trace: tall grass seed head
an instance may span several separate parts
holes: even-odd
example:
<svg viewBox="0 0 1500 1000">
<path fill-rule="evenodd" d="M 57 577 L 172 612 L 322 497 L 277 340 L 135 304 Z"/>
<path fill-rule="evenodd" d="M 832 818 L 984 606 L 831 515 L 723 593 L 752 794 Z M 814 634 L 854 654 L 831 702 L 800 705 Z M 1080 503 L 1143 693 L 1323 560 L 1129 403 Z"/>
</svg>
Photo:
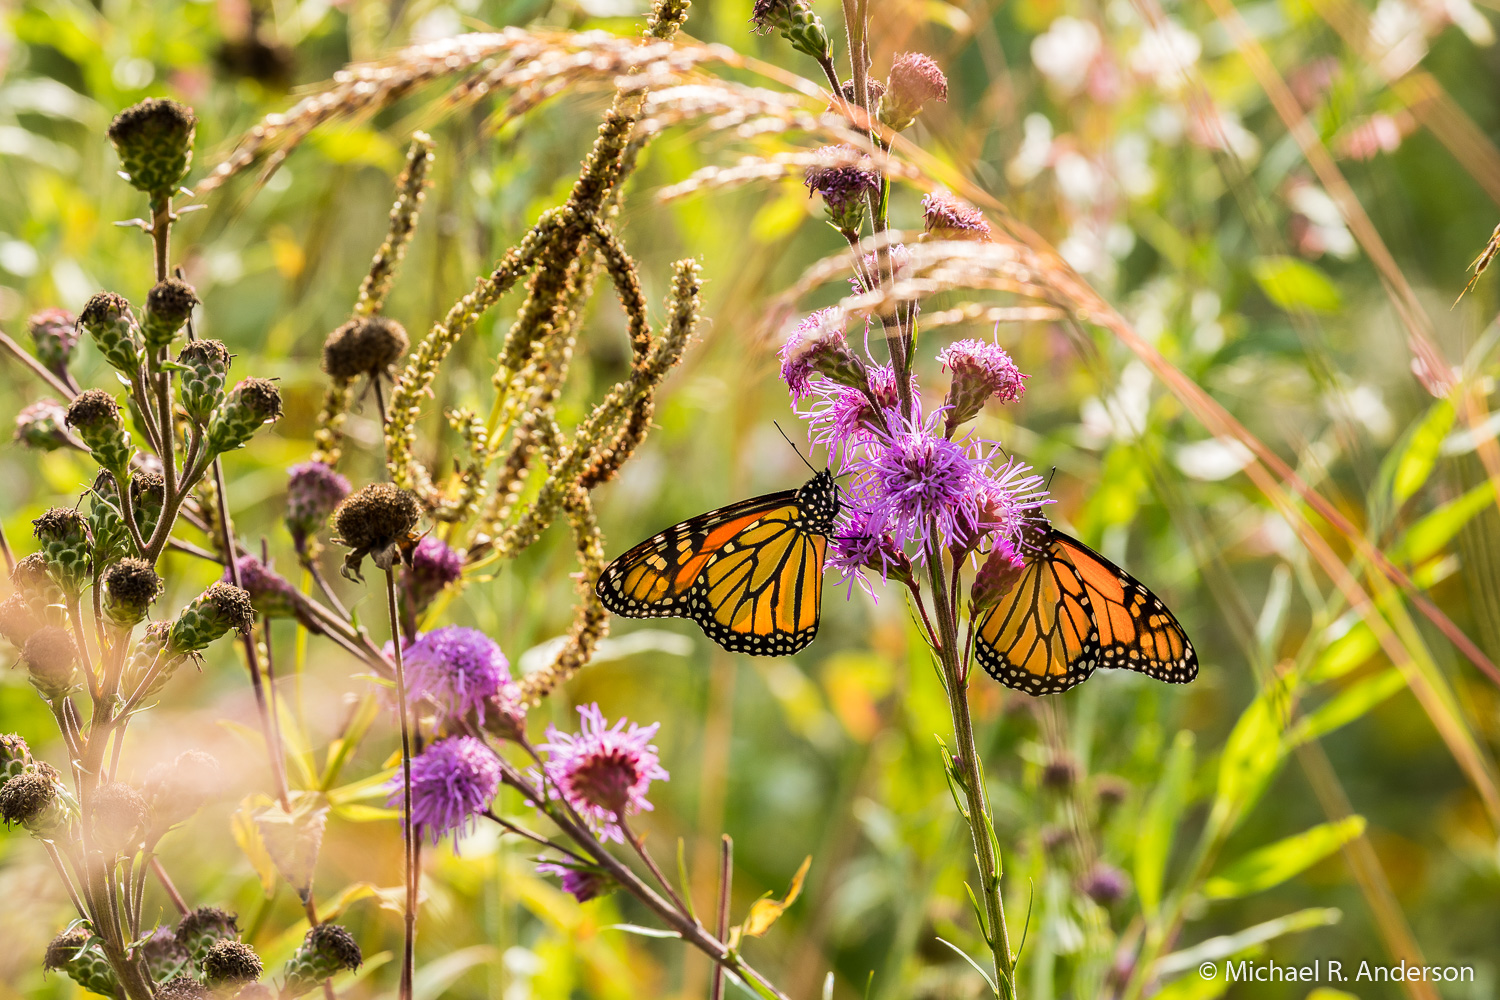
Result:
<svg viewBox="0 0 1500 1000">
<path fill-rule="evenodd" d="M 223 987 L 253 982 L 260 978 L 264 970 L 263 963 L 251 945 L 238 940 L 225 939 L 214 943 L 207 951 L 200 962 L 205 982 L 212 987 Z"/>
<path fill-rule="evenodd" d="M 845 145 L 832 145 L 819 148 L 815 154 L 821 161 L 806 168 L 803 181 L 810 193 L 822 195 L 828 220 L 843 233 L 857 233 L 863 223 L 867 196 L 879 193 L 881 181 L 865 157 L 852 147 Z"/>
<path fill-rule="evenodd" d="M 232 629 L 246 635 L 250 634 L 254 622 L 255 612 L 250 595 L 243 589 L 222 581 L 213 584 L 187 606 L 173 623 L 166 649 L 168 654 L 183 654 L 203 649 Z"/>
<path fill-rule="evenodd" d="M 461 835 L 470 831 L 497 794 L 502 771 L 497 755 L 481 740 L 467 735 L 443 739 L 431 744 L 411 762 L 412 816 L 420 836 L 429 836 L 434 843 L 451 830 Z M 391 782 L 388 804 L 396 808 L 403 802 L 403 777 L 399 770 Z"/>
<path fill-rule="evenodd" d="M 152 830 L 162 831 L 185 820 L 205 804 L 221 795 L 224 787 L 224 775 L 218 761 L 211 755 L 200 750 L 190 749 L 181 753 L 171 762 L 162 762 L 148 771 L 142 783 L 142 792 L 148 805 Z"/>
<path fill-rule="evenodd" d="M 153 982 L 164 983 L 190 967 L 191 957 L 185 946 L 179 942 L 172 928 L 165 926 L 158 926 L 148 933 L 134 946 L 133 953 L 144 961 L 148 974 Z M 163 995 L 159 989 L 157 996 Z"/>
<path fill-rule="evenodd" d="M 975 339 L 965 339 L 951 342 L 937 355 L 937 360 L 953 374 L 946 400 L 946 430 L 950 437 L 954 430 L 977 415 L 987 401 L 994 399 L 1005 404 L 1019 399 L 1024 392 L 1026 375 L 1022 374 L 1007 352 L 995 344 Z"/>
<path fill-rule="evenodd" d="M 907 52 L 896 56 L 886 83 L 885 91 L 878 106 L 877 116 L 881 122 L 896 131 L 902 131 L 911 125 L 926 103 L 933 100 L 947 101 L 947 80 L 938 64 L 929 56 L 916 52 Z"/>
<path fill-rule="evenodd" d="M 308 540 L 323 525 L 338 506 L 350 493 L 351 487 L 347 479 L 324 462 L 310 461 L 290 468 L 286 497 L 286 522 L 298 552 L 304 551 Z"/>
<path fill-rule="evenodd" d="M 48 370 L 61 377 L 65 374 L 78 340 L 77 318 L 65 309 L 50 308 L 37 312 L 28 318 L 27 325 L 34 346 L 36 357 Z"/>
<path fill-rule="evenodd" d="M 171 196 L 185 177 L 190 166 L 197 119 L 190 108 L 169 99 L 149 98 L 117 114 L 108 128 L 108 135 L 120 158 L 122 169 L 131 185 L 155 198 Z"/>
<path fill-rule="evenodd" d="M 461 556 L 435 535 L 426 535 L 414 547 L 409 565 L 404 568 L 401 580 L 405 605 L 412 614 L 420 614 L 447 587 L 462 578 L 463 560 Z"/>
<path fill-rule="evenodd" d="M 21 659 L 27 670 L 29 680 L 45 700 L 52 702 L 67 695 L 74 688 L 77 672 L 78 652 L 72 636 L 63 628 L 47 626 L 38 630 L 27 639 L 22 650 Z"/>
<path fill-rule="evenodd" d="M 114 624 L 123 628 L 132 627 L 144 619 L 150 607 L 163 592 L 163 582 L 150 564 L 144 560 L 132 557 L 123 559 L 109 566 L 102 574 L 104 593 L 102 605 L 105 616 Z"/>
<path fill-rule="evenodd" d="M 993 235 L 990 225 L 979 209 L 943 192 L 936 192 L 925 195 L 922 204 L 925 232 L 923 239 L 968 240 L 983 242 L 992 242 Z"/>
<path fill-rule="evenodd" d="M 415 494 L 389 483 L 376 483 L 365 487 L 346 498 L 334 512 L 332 522 L 337 542 L 351 550 L 344 560 L 343 574 L 353 580 L 361 580 L 360 565 L 367 554 L 381 570 L 390 570 L 417 542 L 415 535 L 421 517 L 421 506 Z"/>
<path fill-rule="evenodd" d="M 152 351 L 168 346 L 191 316 L 192 310 L 200 302 L 192 285 L 173 276 L 157 283 L 148 291 L 141 323 L 143 336 L 146 348 Z"/>
<path fill-rule="evenodd" d="M 832 56 L 831 42 L 822 23 L 807 0 L 754 0 L 751 22 L 756 32 L 762 34 L 777 30 L 789 41 L 794 49 L 821 62 L 827 62 Z"/>
<path fill-rule="evenodd" d="M 812 312 L 795 328 L 779 351 L 781 366 L 780 373 L 795 402 L 810 393 L 812 376 L 817 374 L 839 385 L 858 388 L 868 385 L 868 373 L 865 363 L 850 350 L 845 331 L 847 318 L 841 309 L 832 307 Z"/>
<path fill-rule="evenodd" d="M 129 303 L 123 296 L 110 292 L 99 292 L 90 298 L 79 316 L 78 323 L 89 335 L 104 358 L 115 369 L 128 377 L 134 377 L 141 362 L 142 340 L 140 330 Z"/>
<path fill-rule="evenodd" d="M 130 462 L 134 452 L 114 397 L 101 389 L 89 389 L 77 396 L 68 407 L 66 421 L 78 434 L 100 467 L 110 472 L 117 482 L 129 482 Z"/>
<path fill-rule="evenodd" d="M 239 934 L 236 915 L 217 907 L 205 906 L 193 910 L 183 916 L 176 929 L 176 937 L 186 947 L 196 963 L 201 964 L 211 947 L 222 940 L 237 940 Z"/>
<path fill-rule="evenodd" d="M 361 949 L 350 932 L 339 924 L 323 923 L 313 927 L 307 932 L 301 944 L 284 967 L 285 994 L 295 997 L 309 991 L 340 972 L 357 970 L 363 962 Z"/>
<path fill-rule="evenodd" d="M 88 927 L 80 925 L 55 937 L 46 949 L 43 965 L 48 971 L 62 971 L 81 987 L 92 992 L 106 996 L 117 996 L 120 992 L 120 985 L 103 951 L 101 939 L 92 933 Z"/>
<path fill-rule="evenodd" d="M 439 719 L 463 718 L 473 711 L 482 725 L 487 704 L 501 693 L 502 687 L 510 680 L 508 660 L 497 643 L 478 629 L 450 625 L 427 632 L 404 650 L 404 663 L 408 685 L 413 699 L 429 701 L 436 709 Z"/>
<path fill-rule="evenodd" d="M 70 598 L 78 595 L 90 577 L 92 564 L 92 543 L 87 517 L 75 508 L 51 508 L 33 522 L 35 536 L 41 544 L 41 550 L 52 578 Z"/>
<path fill-rule="evenodd" d="M 176 360 L 189 371 L 180 373 L 179 395 L 184 409 L 196 423 L 203 424 L 223 401 L 232 358 L 226 346 L 218 340 L 194 340 L 185 345 Z"/>
<path fill-rule="evenodd" d="M 280 390 L 271 380 L 251 377 L 242 380 L 232 389 L 210 418 L 206 438 L 207 445 L 211 454 L 220 454 L 243 447 L 259 428 L 280 418 L 283 412 Z"/>
<path fill-rule="evenodd" d="M 27 448 L 50 452 L 66 446 L 70 443 L 70 436 L 66 429 L 66 409 L 54 399 L 46 398 L 24 407 L 16 416 L 14 440 Z"/>
<path fill-rule="evenodd" d="M 577 735 L 561 732 L 554 726 L 548 726 L 547 741 L 537 747 L 549 754 L 544 766 L 554 794 L 564 799 L 589 823 L 602 840 L 624 842 L 621 823 L 627 815 L 653 808 L 646 796 L 652 781 L 669 779 L 668 773 L 660 766 L 657 748 L 649 742 L 659 729 L 659 723 L 643 727 L 620 718 L 611 728 L 596 703 L 578 708 L 581 719 L 580 731 Z"/>
<path fill-rule="evenodd" d="M 145 797 L 136 789 L 125 782 L 111 781 L 98 785 L 90 801 L 89 824 L 94 846 L 108 854 L 115 853 L 129 855 L 140 845 L 146 831 L 148 819 L 148 807 Z"/>
<path fill-rule="evenodd" d="M 363 375 L 375 377 L 385 374 L 406 354 L 410 340 L 403 327 L 396 321 L 384 316 L 363 316 L 349 320 L 330 334 L 323 347 L 322 366 L 325 373 L 337 379 L 353 379 Z"/>
</svg>

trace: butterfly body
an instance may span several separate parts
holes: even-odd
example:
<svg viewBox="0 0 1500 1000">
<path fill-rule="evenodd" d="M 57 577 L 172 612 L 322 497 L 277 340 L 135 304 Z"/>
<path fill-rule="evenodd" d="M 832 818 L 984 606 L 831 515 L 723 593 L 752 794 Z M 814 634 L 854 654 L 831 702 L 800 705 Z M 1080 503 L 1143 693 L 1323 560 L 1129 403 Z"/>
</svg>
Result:
<svg viewBox="0 0 1500 1000">
<path fill-rule="evenodd" d="M 981 665 L 1001 683 L 1037 696 L 1066 690 L 1088 679 L 1097 667 L 1131 669 L 1170 683 L 1186 683 L 1198 676 L 1197 654 L 1180 623 L 1160 599 L 1136 579 L 1081 542 L 1044 522 L 1024 547 L 1031 549 L 1021 579 L 998 605 L 984 613 L 975 624 L 975 654 Z"/>
<path fill-rule="evenodd" d="M 632 618 L 684 617 L 696 621 L 707 635 L 727 650 L 755 655 L 789 655 L 805 647 L 816 635 L 819 623 L 823 565 L 829 536 L 841 506 L 831 472 L 823 470 L 799 488 L 748 499 L 679 523 L 636 545 L 605 568 L 595 589 L 603 605 L 613 613 Z"/>
</svg>

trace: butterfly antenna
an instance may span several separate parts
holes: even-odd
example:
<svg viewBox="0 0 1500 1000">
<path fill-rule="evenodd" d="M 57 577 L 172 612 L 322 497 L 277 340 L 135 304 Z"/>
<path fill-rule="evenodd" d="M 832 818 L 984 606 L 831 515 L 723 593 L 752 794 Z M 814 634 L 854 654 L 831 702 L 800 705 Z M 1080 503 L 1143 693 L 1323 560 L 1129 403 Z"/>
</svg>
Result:
<svg viewBox="0 0 1500 1000">
<path fill-rule="evenodd" d="M 814 467 L 802 453 L 799 448 L 785 432 L 781 427 L 778 421 L 773 421 L 774 426 L 808 468 L 815 474 L 819 471 Z"/>
<path fill-rule="evenodd" d="M 1046 490 L 1050 493 L 1051 483 L 1053 478 L 1057 470 L 1055 466 L 1052 466 L 1049 472 L 1046 485 Z"/>
</svg>

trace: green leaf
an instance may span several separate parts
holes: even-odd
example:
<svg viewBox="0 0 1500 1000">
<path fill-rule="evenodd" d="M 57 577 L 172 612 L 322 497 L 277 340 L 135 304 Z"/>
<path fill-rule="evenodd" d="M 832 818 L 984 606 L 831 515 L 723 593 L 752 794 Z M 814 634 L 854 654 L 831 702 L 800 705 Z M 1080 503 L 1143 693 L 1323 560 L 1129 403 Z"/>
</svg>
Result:
<svg viewBox="0 0 1500 1000">
<path fill-rule="evenodd" d="M 1265 294 L 1275 304 L 1287 312 L 1306 311 L 1320 313 L 1333 313 L 1343 308 L 1339 289 L 1325 273 L 1313 265 L 1299 259 L 1285 256 L 1262 256 L 1251 262 L 1251 273 Z"/>
<path fill-rule="evenodd" d="M 1280 727 L 1274 715 L 1270 693 L 1262 692 L 1243 712 L 1232 731 L 1221 756 L 1216 795 L 1209 826 L 1204 835 L 1227 832 L 1260 796 L 1283 757 Z"/>
<path fill-rule="evenodd" d="M 1490 507 L 1497 500 L 1493 482 L 1487 481 L 1471 489 L 1459 497 L 1442 505 L 1410 526 L 1387 553 L 1394 563 L 1421 563 L 1435 555 L 1445 547 L 1469 521 Z"/>
<path fill-rule="evenodd" d="M 1152 977 L 1164 977 L 1195 968 L 1205 962 L 1214 962 L 1237 955 L 1260 944 L 1288 934 L 1335 924 L 1341 920 L 1342 912 L 1334 908 L 1309 908 L 1253 926 L 1234 934 L 1211 938 L 1189 948 L 1169 954 L 1157 960 L 1152 970 Z"/>
<path fill-rule="evenodd" d="M 1218 874 L 1208 880 L 1203 891 L 1206 897 L 1219 900 L 1243 897 L 1274 887 L 1299 874 L 1330 855 L 1363 833 L 1366 823 L 1363 816 L 1350 816 L 1341 820 L 1323 824 L 1252 852 L 1231 863 Z"/>
<path fill-rule="evenodd" d="M 961 948 L 955 944 L 941 937 L 935 937 L 935 940 L 949 948 L 979 973 L 989 987 L 993 995 L 998 995 L 998 990 L 993 980 L 986 970 L 981 966 Z"/>
<path fill-rule="evenodd" d="M 1409 428 L 1382 464 L 1381 479 L 1390 483 L 1390 494 L 1396 505 L 1401 505 L 1423 486 L 1431 474 L 1441 453 L 1441 447 L 1455 420 L 1455 409 L 1453 403 L 1445 398 L 1434 402 L 1425 415 Z"/>
<path fill-rule="evenodd" d="M 1345 634 L 1328 645 L 1308 671 L 1306 677 L 1308 681 L 1320 682 L 1336 679 L 1347 674 L 1363 664 L 1379 650 L 1381 643 L 1366 623 L 1357 621 Z"/>
<path fill-rule="evenodd" d="M 616 930 L 644 937 L 662 939 L 679 938 L 681 934 L 672 930 L 651 928 L 633 924 L 619 923 L 604 926 L 602 930 Z"/>
<path fill-rule="evenodd" d="M 1406 687 L 1406 679 L 1396 667 L 1388 667 L 1371 676 L 1354 683 L 1299 720 L 1287 735 L 1288 746 L 1298 746 L 1308 741 L 1317 739 L 1363 716 L 1375 707 Z"/>
<path fill-rule="evenodd" d="M 1160 908 L 1166 866 L 1170 853 L 1174 832 L 1186 802 L 1194 765 L 1194 735 L 1185 729 L 1176 736 L 1161 777 L 1147 804 L 1138 830 L 1134 855 L 1134 873 L 1137 890 L 1147 920 L 1154 919 Z"/>
</svg>

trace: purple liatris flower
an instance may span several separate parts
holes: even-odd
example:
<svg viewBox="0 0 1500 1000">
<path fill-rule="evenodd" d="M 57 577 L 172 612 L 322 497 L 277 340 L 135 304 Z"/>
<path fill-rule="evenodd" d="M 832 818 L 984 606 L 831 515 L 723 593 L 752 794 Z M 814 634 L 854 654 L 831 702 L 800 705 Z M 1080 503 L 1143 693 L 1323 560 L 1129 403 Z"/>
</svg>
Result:
<svg viewBox="0 0 1500 1000">
<path fill-rule="evenodd" d="M 991 228 L 980 210 L 945 193 L 936 192 L 925 196 L 922 203 L 925 228 L 934 238 L 956 240 L 968 239 L 988 243 L 992 238 Z"/>
<path fill-rule="evenodd" d="M 826 308 L 809 314 L 791 334 L 779 352 L 782 377 L 796 402 L 810 392 L 812 375 L 820 375 L 840 385 L 858 388 L 866 384 L 867 379 L 865 363 L 850 351 L 845 332 L 846 317 L 839 308 Z"/>
<path fill-rule="evenodd" d="M 971 589 L 970 616 L 976 616 L 996 605 L 1016 586 L 1024 572 L 1025 562 L 1010 539 L 1002 536 L 997 539 L 993 547 L 980 564 Z"/>
<path fill-rule="evenodd" d="M 325 463 L 313 461 L 299 464 L 290 468 L 287 495 L 286 522 L 299 552 L 305 548 L 308 538 L 327 522 L 328 518 L 351 490 L 348 480 Z"/>
<path fill-rule="evenodd" d="M 916 545 L 918 561 L 924 560 L 929 543 L 950 546 L 961 530 L 978 523 L 977 489 L 982 480 L 982 462 L 968 449 L 937 432 L 939 409 L 924 420 L 916 416 L 903 418 L 892 410 L 885 413 L 888 429 L 850 465 L 857 475 L 854 490 L 860 504 L 871 512 L 872 523 L 882 522 L 900 546 Z"/>
<path fill-rule="evenodd" d="M 945 403 L 947 407 L 946 430 L 950 437 L 955 428 L 976 416 L 986 401 L 993 398 L 1005 403 L 1019 399 L 1023 392 L 1025 375 L 1021 373 L 1006 351 L 995 344 L 974 339 L 966 339 L 952 342 L 938 354 L 937 359 L 954 374 Z"/>
<path fill-rule="evenodd" d="M 867 391 L 821 380 L 811 383 L 809 396 L 811 400 L 797 411 L 809 421 L 809 436 L 812 443 L 825 447 L 832 453 L 840 453 L 870 442 L 885 430 L 885 413 L 898 411 L 900 406 L 894 371 L 890 365 L 867 366 Z M 914 405 L 918 395 L 916 380 L 912 378 L 910 384 Z"/>
<path fill-rule="evenodd" d="M 804 182 L 810 192 L 822 195 L 829 219 L 835 227 L 845 232 L 857 232 L 863 220 L 866 196 L 880 192 L 880 180 L 867 159 L 849 145 L 832 145 L 819 148 L 815 154 L 819 161 L 806 169 Z"/>
<path fill-rule="evenodd" d="M 538 874 L 556 876 L 560 878 L 563 891 L 574 896 L 578 903 L 587 902 L 611 891 L 614 887 L 614 883 L 604 871 L 592 865 L 585 865 L 574 862 L 543 862 L 538 864 L 536 870 Z"/>
<path fill-rule="evenodd" d="M 992 446 L 976 488 L 977 518 L 970 531 L 961 530 L 955 541 L 959 550 L 968 551 L 978 546 L 985 536 L 1008 539 L 1014 544 L 1020 543 L 1033 511 L 1051 502 L 1046 492 L 1044 478 L 1032 472 L 1030 467 L 1012 458 L 998 464 L 993 460 L 998 447 Z"/>
<path fill-rule="evenodd" d="M 433 535 L 427 535 L 418 542 L 413 551 L 410 564 L 403 568 L 401 580 L 404 600 L 402 610 L 413 619 L 429 606 L 442 590 L 459 579 L 462 575 L 463 563 L 462 557 L 445 543 Z"/>
<path fill-rule="evenodd" d="M 905 584 L 913 580 L 911 562 L 888 531 L 883 514 L 869 509 L 853 507 L 848 518 L 831 538 L 826 565 L 841 572 L 841 582 L 848 582 L 848 596 L 852 596 L 853 587 L 857 584 L 875 600 L 874 585 L 866 575 L 868 571 L 878 572 L 883 582 L 894 576 Z"/>
<path fill-rule="evenodd" d="M 435 706 L 440 718 L 463 717 L 473 710 L 483 722 L 486 702 L 500 694 L 503 686 L 509 681 L 508 660 L 495 642 L 479 630 L 458 626 L 447 626 L 425 633 L 404 649 L 404 663 L 409 689 L 413 699 L 426 700 Z"/>
<path fill-rule="evenodd" d="M 460 736 L 442 740 L 432 744 L 411 761 L 412 817 L 420 836 L 430 836 L 435 844 L 446 832 L 468 833 L 497 793 L 501 776 L 501 765 L 495 753 L 481 740 L 474 737 Z M 400 807 L 403 797 L 402 775 L 399 770 L 390 785 L 389 806 Z"/>
<path fill-rule="evenodd" d="M 548 727 L 546 742 L 538 746 L 549 754 L 544 769 L 557 794 L 590 823 L 601 839 L 625 842 L 620 824 L 626 815 L 653 808 L 645 796 L 653 780 L 666 780 L 670 776 L 660 766 L 656 748 L 649 741 L 659 729 L 659 723 L 643 727 L 621 719 L 610 727 L 597 704 L 578 708 L 582 721 L 580 734 L 573 735 Z"/>
</svg>

